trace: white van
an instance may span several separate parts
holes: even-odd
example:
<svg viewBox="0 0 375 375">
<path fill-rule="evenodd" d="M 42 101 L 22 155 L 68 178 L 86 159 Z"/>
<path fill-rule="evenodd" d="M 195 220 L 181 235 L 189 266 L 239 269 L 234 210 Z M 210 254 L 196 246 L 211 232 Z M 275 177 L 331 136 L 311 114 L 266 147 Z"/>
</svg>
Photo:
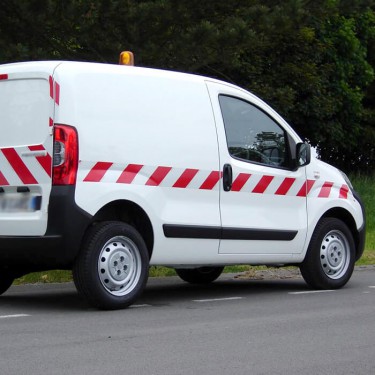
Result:
<svg viewBox="0 0 375 375">
<path fill-rule="evenodd" d="M 313 288 L 338 288 L 347 283 L 364 248 L 365 226 L 363 205 L 345 175 L 338 170 L 310 156 L 310 149 L 278 114 L 256 96 L 234 85 L 205 77 L 143 68 L 104 64 L 54 61 L 0 65 L 0 293 L 5 292 L 16 278 L 28 272 L 52 269 L 72 269 L 77 290 L 93 305 L 105 309 L 123 308 L 134 302 L 145 287 L 150 265 L 162 265 L 175 268 L 182 279 L 194 283 L 206 283 L 216 280 L 225 265 L 240 264 L 263 265 L 298 265 L 306 282 Z"/>
</svg>

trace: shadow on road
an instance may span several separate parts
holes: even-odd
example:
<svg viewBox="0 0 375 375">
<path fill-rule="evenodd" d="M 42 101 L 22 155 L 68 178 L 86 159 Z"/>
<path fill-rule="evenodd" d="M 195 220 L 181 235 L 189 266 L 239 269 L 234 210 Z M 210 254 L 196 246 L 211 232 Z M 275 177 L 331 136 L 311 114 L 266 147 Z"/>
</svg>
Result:
<svg viewBox="0 0 375 375">
<path fill-rule="evenodd" d="M 194 285 L 183 282 L 178 277 L 158 278 L 150 278 L 146 288 L 143 294 L 136 304 L 145 304 L 155 306 L 163 306 L 175 304 L 188 303 L 192 300 L 238 297 L 258 299 L 267 294 L 273 293 L 276 297 L 284 292 L 303 291 L 309 289 L 302 279 L 268 280 L 256 280 L 235 278 L 231 275 L 224 275 L 215 282 L 205 285 Z M 14 286 L 0 298 L 0 315 L 9 311 L 40 310 L 54 312 L 80 311 L 84 312 L 96 310 L 90 307 L 81 298 L 75 288 L 73 283 L 64 283 L 62 284 L 41 284 Z"/>
<path fill-rule="evenodd" d="M 72 283 L 65 283 L 63 284 L 33 285 L 13 286 L 5 294 L 0 297 L 0 310 L 3 315 L 6 310 L 12 310 L 13 314 L 15 310 L 33 311 L 37 310 L 48 311 L 58 311 L 62 312 L 71 311 L 87 310 L 88 308 L 87 304 L 81 299 Z"/>
<path fill-rule="evenodd" d="M 304 281 L 299 279 L 287 280 L 261 280 L 241 279 L 227 278 L 219 278 L 216 282 L 205 285 L 197 285 L 189 284 L 179 280 L 172 282 L 160 280 L 159 282 L 150 283 L 141 297 L 141 303 L 159 304 L 158 303 L 167 304 L 170 302 L 181 302 L 200 299 L 209 299 L 233 297 L 246 297 L 253 298 L 257 296 L 261 296 L 267 293 L 276 293 L 288 291 L 300 291 L 307 290 L 307 286 Z"/>
</svg>

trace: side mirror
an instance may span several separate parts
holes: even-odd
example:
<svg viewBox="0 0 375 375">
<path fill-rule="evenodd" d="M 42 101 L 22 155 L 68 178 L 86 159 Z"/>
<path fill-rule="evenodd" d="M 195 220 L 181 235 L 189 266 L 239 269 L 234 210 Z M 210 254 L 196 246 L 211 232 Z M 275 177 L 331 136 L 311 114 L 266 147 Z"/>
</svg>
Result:
<svg viewBox="0 0 375 375">
<path fill-rule="evenodd" d="M 311 159 L 311 146 L 307 143 L 298 143 L 296 146 L 296 168 L 297 168 L 308 165 L 310 163 Z"/>
</svg>

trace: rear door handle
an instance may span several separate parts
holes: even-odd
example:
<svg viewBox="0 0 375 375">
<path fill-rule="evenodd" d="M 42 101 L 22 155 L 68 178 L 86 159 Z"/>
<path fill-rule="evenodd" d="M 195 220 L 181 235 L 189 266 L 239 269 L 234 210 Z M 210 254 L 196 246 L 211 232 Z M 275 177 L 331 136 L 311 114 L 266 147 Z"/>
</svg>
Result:
<svg viewBox="0 0 375 375">
<path fill-rule="evenodd" d="M 223 187 L 224 191 L 230 191 L 232 186 L 233 177 L 232 168 L 230 164 L 225 164 L 223 168 Z"/>
<path fill-rule="evenodd" d="M 45 150 L 37 150 L 35 151 L 29 151 L 21 153 L 21 156 L 26 157 L 40 157 L 47 156 L 47 151 Z"/>
</svg>

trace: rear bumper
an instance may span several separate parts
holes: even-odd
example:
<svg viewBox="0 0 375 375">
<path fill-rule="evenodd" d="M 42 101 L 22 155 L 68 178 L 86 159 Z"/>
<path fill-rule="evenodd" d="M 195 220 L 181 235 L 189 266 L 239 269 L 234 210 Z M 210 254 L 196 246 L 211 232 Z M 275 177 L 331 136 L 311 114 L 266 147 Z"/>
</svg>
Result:
<svg viewBox="0 0 375 375">
<path fill-rule="evenodd" d="M 57 186 L 52 188 L 49 203 L 48 224 L 45 236 L 30 236 L 26 237 L 6 236 L 0 236 L 0 269 L 10 269 L 15 274 L 22 274 L 35 271 L 60 268 L 71 268 L 72 264 L 80 249 L 84 234 L 91 221 L 92 217 L 76 205 L 74 197 L 75 193 L 75 186 Z"/>
</svg>

